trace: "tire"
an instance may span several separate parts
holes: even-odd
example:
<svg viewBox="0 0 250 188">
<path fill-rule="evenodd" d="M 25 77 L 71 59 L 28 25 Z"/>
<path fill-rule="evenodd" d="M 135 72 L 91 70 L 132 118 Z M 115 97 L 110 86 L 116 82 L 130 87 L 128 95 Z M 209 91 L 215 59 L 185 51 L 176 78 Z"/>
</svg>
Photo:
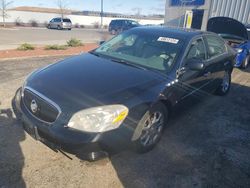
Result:
<svg viewBox="0 0 250 188">
<path fill-rule="evenodd" d="M 72 30 L 70 27 L 68 30 Z"/>
<path fill-rule="evenodd" d="M 51 26 L 49 25 L 46 27 L 49 29 L 51 29 Z"/>
<path fill-rule="evenodd" d="M 62 30 L 62 27 L 58 25 L 57 28 L 58 30 Z"/>
<path fill-rule="evenodd" d="M 242 69 L 247 69 L 248 66 L 250 62 L 250 55 L 248 55 L 245 59 L 242 64 Z"/>
<path fill-rule="evenodd" d="M 229 91 L 231 87 L 231 72 L 227 71 L 225 71 L 224 78 L 223 76 L 222 82 L 218 88 L 215 93 L 216 94 L 220 96 L 222 96 L 226 95 Z"/>
<path fill-rule="evenodd" d="M 144 153 L 148 152 L 154 148 L 160 140 L 165 126 L 168 118 L 168 111 L 166 107 L 162 103 L 158 103 L 155 105 L 144 114 L 137 127 L 141 127 L 141 132 L 139 137 L 134 143 L 136 152 L 140 153 Z M 154 123 L 152 122 L 155 121 Z"/>
</svg>

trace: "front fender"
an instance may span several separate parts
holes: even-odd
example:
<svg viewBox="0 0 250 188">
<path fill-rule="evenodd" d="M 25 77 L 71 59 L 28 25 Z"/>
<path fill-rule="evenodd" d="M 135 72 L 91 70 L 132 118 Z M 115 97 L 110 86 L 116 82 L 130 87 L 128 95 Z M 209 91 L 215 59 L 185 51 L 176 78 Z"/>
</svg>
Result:
<svg viewBox="0 0 250 188">
<path fill-rule="evenodd" d="M 241 67 L 242 64 L 247 56 L 248 56 L 249 52 L 247 49 L 244 49 L 241 53 L 237 54 L 235 61 L 236 61 L 235 67 Z"/>
</svg>

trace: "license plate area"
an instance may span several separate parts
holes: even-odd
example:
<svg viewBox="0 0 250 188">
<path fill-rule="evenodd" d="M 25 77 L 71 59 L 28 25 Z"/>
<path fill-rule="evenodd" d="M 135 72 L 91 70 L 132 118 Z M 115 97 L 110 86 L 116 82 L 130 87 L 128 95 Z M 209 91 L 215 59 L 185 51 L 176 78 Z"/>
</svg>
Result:
<svg viewBox="0 0 250 188">
<path fill-rule="evenodd" d="M 26 119 L 24 119 L 23 123 L 23 127 L 26 132 L 32 137 L 36 140 L 39 140 L 40 136 L 39 138 L 37 127 L 33 125 Z"/>
</svg>

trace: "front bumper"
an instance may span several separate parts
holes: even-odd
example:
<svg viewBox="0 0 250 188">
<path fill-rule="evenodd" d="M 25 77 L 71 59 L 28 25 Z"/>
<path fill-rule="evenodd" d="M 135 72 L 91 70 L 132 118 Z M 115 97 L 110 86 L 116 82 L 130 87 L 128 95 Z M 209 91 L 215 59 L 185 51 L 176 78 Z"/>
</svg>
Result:
<svg viewBox="0 0 250 188">
<path fill-rule="evenodd" d="M 93 156 L 93 153 L 98 153 L 103 154 L 117 152 L 122 149 L 130 147 L 132 134 L 125 126 L 116 130 L 111 131 L 103 133 L 90 133 L 73 130 L 74 129 L 65 128 L 63 121 L 57 121 L 52 124 L 48 124 L 40 121 L 33 116 L 27 109 L 24 105 L 22 100 L 21 93 L 21 89 L 18 89 L 12 103 L 13 109 L 17 117 L 21 120 L 24 130 L 36 140 L 37 140 L 48 146 L 50 148 L 55 151 L 65 151 L 75 155 L 79 158 L 84 159 L 90 155 Z"/>
</svg>

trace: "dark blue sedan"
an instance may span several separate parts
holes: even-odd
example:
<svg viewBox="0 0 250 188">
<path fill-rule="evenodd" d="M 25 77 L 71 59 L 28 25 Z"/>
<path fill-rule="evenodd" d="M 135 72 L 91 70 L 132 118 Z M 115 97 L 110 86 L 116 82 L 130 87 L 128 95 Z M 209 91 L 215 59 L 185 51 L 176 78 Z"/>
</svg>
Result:
<svg viewBox="0 0 250 188">
<path fill-rule="evenodd" d="M 235 61 L 235 52 L 227 45 L 223 39 L 216 34 L 207 32 L 159 27 L 139 27 L 126 31 L 103 44 L 98 48 L 88 53 L 69 58 L 45 68 L 33 72 L 26 80 L 23 85 L 16 93 L 13 103 L 14 110 L 22 121 L 24 130 L 37 140 L 45 144 L 54 150 L 71 153 L 82 159 L 96 160 L 100 156 L 125 148 L 134 149 L 139 152 L 148 152 L 160 141 L 163 131 L 168 125 L 167 119 L 171 118 L 171 113 L 178 105 L 182 105 L 184 101 L 201 99 L 204 94 L 211 93 L 219 95 L 225 95 L 229 92 L 231 84 L 231 75 Z"/>
</svg>

